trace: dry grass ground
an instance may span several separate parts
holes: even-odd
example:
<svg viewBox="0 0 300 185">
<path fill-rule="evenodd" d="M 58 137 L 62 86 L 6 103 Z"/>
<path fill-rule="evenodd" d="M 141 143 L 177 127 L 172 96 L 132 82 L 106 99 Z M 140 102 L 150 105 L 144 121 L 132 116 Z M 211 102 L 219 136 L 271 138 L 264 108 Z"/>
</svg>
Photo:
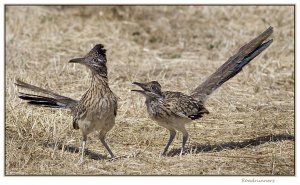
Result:
<svg viewBox="0 0 300 185">
<path fill-rule="evenodd" d="M 234 175 L 294 175 L 294 142 L 292 138 L 294 132 L 294 8 L 290 6 L 188 6 L 124 7 L 104 6 L 100 7 L 16 6 L 7 6 L 5 15 L 6 21 L 6 71 L 5 166 L 6 175 Z M 129 92 L 133 81 L 159 80 L 165 90 L 174 90 L 189 93 L 210 74 L 244 44 L 266 29 L 270 25 L 274 27 L 273 44 L 245 68 L 242 72 L 225 84 L 210 97 L 206 106 L 210 113 L 202 119 L 187 126 L 190 136 L 189 143 L 190 153 L 180 158 L 176 155 L 181 139 L 181 134 L 177 135 L 175 141 L 171 146 L 170 157 L 158 158 L 168 138 L 168 132 L 147 117 L 143 96 Z M 109 132 L 107 140 L 115 154 L 124 157 L 113 161 L 105 160 L 107 153 L 95 134 L 89 135 L 86 162 L 81 166 L 75 165 L 79 158 L 78 147 L 80 147 L 81 133 L 72 129 L 71 118 L 67 111 L 28 106 L 17 98 L 17 90 L 13 83 L 17 77 L 39 86 L 52 89 L 66 96 L 79 99 L 89 85 L 90 73 L 79 65 L 73 65 L 66 63 L 69 59 L 82 56 L 97 43 L 102 43 L 107 47 L 109 78 L 111 89 L 119 96 L 119 109 L 115 127 Z"/>
</svg>

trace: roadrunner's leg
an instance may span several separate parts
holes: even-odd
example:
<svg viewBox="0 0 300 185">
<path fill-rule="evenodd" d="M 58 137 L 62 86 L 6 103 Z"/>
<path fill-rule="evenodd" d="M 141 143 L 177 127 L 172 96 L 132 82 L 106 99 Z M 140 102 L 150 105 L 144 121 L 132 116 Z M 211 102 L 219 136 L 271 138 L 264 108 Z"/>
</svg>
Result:
<svg viewBox="0 0 300 185">
<path fill-rule="evenodd" d="M 185 129 L 182 131 L 183 135 L 182 146 L 181 148 L 180 157 L 182 157 L 182 153 L 183 155 L 185 149 L 185 145 L 188 139 L 188 135 L 189 136 L 187 131 Z"/>
<path fill-rule="evenodd" d="M 161 155 L 161 156 L 165 156 L 168 149 L 170 145 L 173 141 L 176 135 L 176 131 L 173 129 L 169 129 L 170 133 L 170 136 L 168 141 L 164 149 L 162 154 Z"/>
<path fill-rule="evenodd" d="M 101 142 L 106 149 L 109 153 L 111 157 L 111 158 L 115 158 L 115 157 L 111 150 L 107 144 L 105 140 L 106 135 L 107 131 L 105 130 L 101 130 L 100 135 L 99 137 Z"/>
<path fill-rule="evenodd" d="M 82 162 L 83 164 L 84 158 L 85 147 L 87 139 L 87 135 L 83 135 L 82 143 L 82 147 L 81 156 L 79 163 L 81 164 Z"/>
</svg>

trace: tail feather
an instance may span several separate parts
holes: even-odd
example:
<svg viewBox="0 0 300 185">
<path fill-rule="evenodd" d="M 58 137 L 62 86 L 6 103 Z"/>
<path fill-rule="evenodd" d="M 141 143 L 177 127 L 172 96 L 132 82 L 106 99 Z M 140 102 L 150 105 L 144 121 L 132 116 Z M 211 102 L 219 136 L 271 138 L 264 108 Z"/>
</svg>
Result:
<svg viewBox="0 0 300 185">
<path fill-rule="evenodd" d="M 58 105 L 54 102 L 50 102 L 46 101 L 42 102 L 44 101 L 28 101 L 28 104 L 40 106 L 44 107 L 57 108 L 64 108 Z"/>
<path fill-rule="evenodd" d="M 58 108 L 67 108 L 67 105 L 65 104 L 63 104 L 57 101 L 56 99 L 48 97 L 35 95 L 30 94 L 20 93 L 21 95 L 18 97 L 21 99 L 26 100 L 28 104 L 36 105 L 45 107 Z"/>
<path fill-rule="evenodd" d="M 44 89 L 30 84 L 24 82 L 18 79 L 17 78 L 15 85 L 19 86 L 19 87 L 31 90 L 35 92 L 37 92 L 50 95 L 51 96 L 58 98 L 63 96 L 60 95 L 53 92 L 49 90 Z M 64 98 L 68 98 L 66 97 L 64 97 Z"/>
<path fill-rule="evenodd" d="M 238 53 L 231 57 L 221 66 L 216 70 L 216 72 L 209 76 L 206 81 L 199 85 L 191 94 L 194 98 L 202 102 L 204 102 L 210 94 L 224 83 L 233 77 L 241 71 L 243 67 L 249 63 L 253 59 L 257 56 L 271 44 L 273 40 L 272 39 L 264 43 L 263 42 L 273 33 L 273 29 L 274 28 L 270 27 L 261 34 L 239 49 Z"/>
<path fill-rule="evenodd" d="M 32 94 L 28 94 L 20 92 L 19 93 L 19 98 L 25 100 L 30 104 L 35 105 L 46 107 L 57 108 L 68 108 L 72 110 L 77 103 L 77 101 L 72 99 L 55 93 L 49 90 L 43 89 L 39 87 L 34 86 L 21 81 L 22 80 L 16 80 L 15 84 L 19 87 L 33 91 L 33 92 L 45 94 L 45 96 L 43 96 Z"/>
</svg>

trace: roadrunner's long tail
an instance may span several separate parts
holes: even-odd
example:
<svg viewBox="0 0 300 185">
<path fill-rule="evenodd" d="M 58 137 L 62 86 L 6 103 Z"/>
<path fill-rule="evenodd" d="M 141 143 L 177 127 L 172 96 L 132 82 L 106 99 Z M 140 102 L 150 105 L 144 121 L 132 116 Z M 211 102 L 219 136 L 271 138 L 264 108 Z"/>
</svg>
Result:
<svg viewBox="0 0 300 185">
<path fill-rule="evenodd" d="M 273 39 L 266 42 L 264 42 L 273 32 L 273 28 L 269 26 L 269 28 L 251 41 L 243 46 L 239 50 L 235 55 L 231 57 L 211 75 L 191 93 L 192 97 L 202 102 L 204 102 L 210 94 L 228 80 L 233 77 L 241 71 L 243 67 L 249 63 L 253 59 L 257 56 L 264 50 L 272 43 Z"/>
<path fill-rule="evenodd" d="M 28 84 L 17 79 L 15 84 L 19 87 L 30 90 L 37 93 L 41 93 L 46 95 L 48 96 L 43 96 L 31 94 L 28 94 L 20 92 L 19 98 L 20 98 L 27 101 L 27 103 L 34 105 L 46 107 L 57 108 L 67 108 L 72 109 L 77 102 L 77 101 L 72 99 L 52 92 L 52 91 L 40 88 L 33 85 Z"/>
</svg>

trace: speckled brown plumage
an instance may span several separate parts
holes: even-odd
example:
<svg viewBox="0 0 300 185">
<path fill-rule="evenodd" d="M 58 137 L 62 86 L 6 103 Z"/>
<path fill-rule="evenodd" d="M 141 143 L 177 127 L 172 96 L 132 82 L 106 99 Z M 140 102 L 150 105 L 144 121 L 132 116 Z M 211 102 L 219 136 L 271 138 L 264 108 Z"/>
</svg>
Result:
<svg viewBox="0 0 300 185">
<path fill-rule="evenodd" d="M 100 131 L 100 140 L 113 159 L 114 155 L 105 141 L 105 137 L 107 132 L 112 129 L 115 124 L 115 119 L 117 111 L 117 99 L 113 92 L 110 89 L 108 85 L 106 61 L 106 51 L 102 44 L 97 44 L 84 58 L 76 58 L 69 61 L 71 63 L 79 63 L 88 67 L 92 73 L 91 85 L 79 101 L 63 96 L 56 94 L 51 91 L 34 86 L 18 80 L 16 81 L 16 85 L 34 92 L 44 94 L 45 96 L 21 93 L 20 94 L 19 98 L 25 100 L 30 104 L 47 107 L 56 108 L 63 108 L 70 109 L 73 116 L 73 128 L 81 130 L 83 136 L 81 162 L 83 161 L 83 155 L 88 134 L 96 130 Z"/>
<path fill-rule="evenodd" d="M 193 120 L 201 118 L 204 114 L 208 114 L 209 112 L 204 106 L 205 101 L 210 94 L 228 80 L 238 74 L 242 69 L 247 64 L 264 50 L 272 43 L 272 39 L 264 43 L 263 43 L 273 32 L 273 28 L 271 27 L 254 39 L 242 47 L 240 49 L 235 55 L 231 57 L 210 76 L 191 93 L 191 95 L 186 95 L 180 92 L 162 91 L 161 86 L 157 81 L 153 81 L 145 83 L 134 82 L 134 84 L 142 88 L 142 90 L 131 90 L 143 94 L 146 98 L 147 111 L 151 119 L 155 120 L 160 125 L 168 129 L 170 133 L 170 137 L 161 155 L 165 155 L 176 134 L 176 130 L 182 132 L 183 136 L 180 156 L 183 154 L 185 145 L 188 138 L 188 132 L 186 131 L 185 124 L 190 122 Z"/>
</svg>

